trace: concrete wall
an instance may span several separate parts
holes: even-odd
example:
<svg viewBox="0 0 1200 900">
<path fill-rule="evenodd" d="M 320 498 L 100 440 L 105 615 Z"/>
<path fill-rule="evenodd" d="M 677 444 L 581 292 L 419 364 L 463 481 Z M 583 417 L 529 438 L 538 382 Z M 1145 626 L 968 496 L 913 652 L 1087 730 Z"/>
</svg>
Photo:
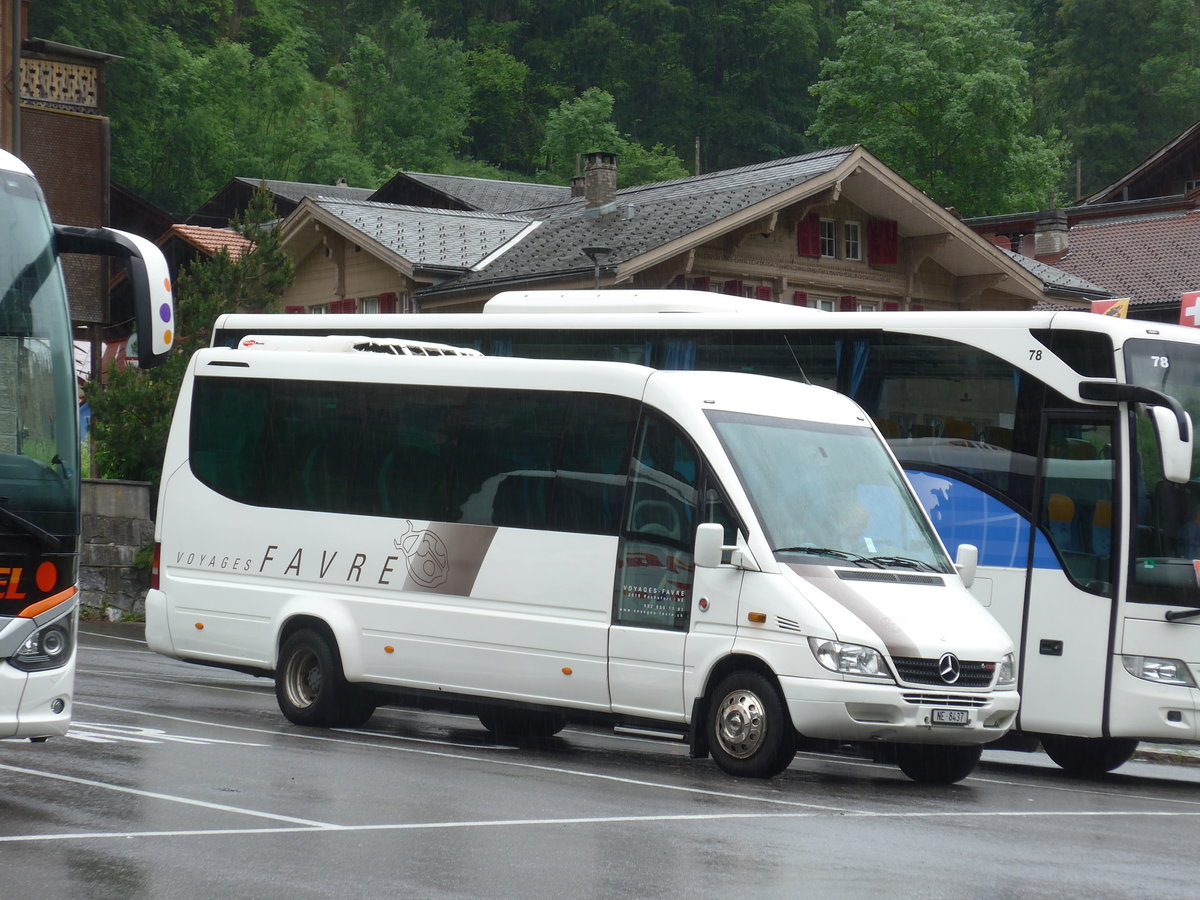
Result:
<svg viewBox="0 0 1200 900">
<path fill-rule="evenodd" d="M 138 552 L 153 542 L 154 526 L 150 516 L 150 485 L 146 482 L 82 479 L 82 529 L 79 578 L 82 606 L 93 612 L 102 610 L 111 619 L 143 615 L 145 594 L 149 586 L 149 570 L 134 567 L 134 559 Z"/>
</svg>

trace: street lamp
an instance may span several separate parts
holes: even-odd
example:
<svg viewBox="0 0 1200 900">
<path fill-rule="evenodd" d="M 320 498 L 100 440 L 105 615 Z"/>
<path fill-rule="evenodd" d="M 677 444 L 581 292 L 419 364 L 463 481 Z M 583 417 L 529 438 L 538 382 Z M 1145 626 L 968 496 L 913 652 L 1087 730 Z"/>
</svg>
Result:
<svg viewBox="0 0 1200 900">
<path fill-rule="evenodd" d="M 603 247 L 590 246 L 583 248 L 582 252 L 593 262 L 594 268 L 594 285 L 596 290 L 600 290 L 600 266 L 601 260 L 609 256 L 613 251 L 611 248 Z"/>
</svg>

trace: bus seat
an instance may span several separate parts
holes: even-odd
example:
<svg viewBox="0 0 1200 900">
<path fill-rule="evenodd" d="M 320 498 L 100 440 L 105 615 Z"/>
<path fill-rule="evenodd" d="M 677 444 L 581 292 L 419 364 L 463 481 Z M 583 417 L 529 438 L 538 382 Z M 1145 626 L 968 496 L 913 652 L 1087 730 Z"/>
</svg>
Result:
<svg viewBox="0 0 1200 900">
<path fill-rule="evenodd" d="M 1098 453 L 1094 445 L 1088 441 L 1076 438 L 1066 438 L 1067 459 L 1078 460 L 1094 459 L 1098 458 Z"/>
<path fill-rule="evenodd" d="M 630 520 L 630 530 L 637 534 L 657 536 L 678 540 L 681 536 L 681 519 L 678 509 L 670 502 L 659 500 L 641 500 L 634 503 Z"/>
<path fill-rule="evenodd" d="M 1076 517 L 1076 504 L 1071 498 L 1063 494 L 1055 493 L 1048 497 L 1046 512 L 1047 529 L 1060 551 L 1078 551 L 1083 549 Z"/>
<path fill-rule="evenodd" d="M 885 438 L 896 439 L 901 437 L 901 428 L 898 422 L 894 420 L 886 418 L 877 418 L 873 420 Z"/>
<path fill-rule="evenodd" d="M 943 437 L 959 439 L 976 440 L 976 432 L 974 426 L 967 421 L 955 419 L 945 419 L 943 429 Z"/>
<path fill-rule="evenodd" d="M 1000 426 L 993 426 L 985 426 L 983 433 L 983 440 L 987 443 L 1002 448 L 1011 450 L 1013 445 L 1013 429 Z"/>
<path fill-rule="evenodd" d="M 1112 539 L 1112 502 L 1105 500 L 1098 500 L 1093 513 L 1091 540 L 1093 554 L 1099 557 L 1107 557 L 1111 555 Z"/>
<path fill-rule="evenodd" d="M 910 437 L 916 438 L 929 437 L 934 437 L 934 426 L 929 424 L 919 423 L 915 423 L 910 426 Z"/>
</svg>

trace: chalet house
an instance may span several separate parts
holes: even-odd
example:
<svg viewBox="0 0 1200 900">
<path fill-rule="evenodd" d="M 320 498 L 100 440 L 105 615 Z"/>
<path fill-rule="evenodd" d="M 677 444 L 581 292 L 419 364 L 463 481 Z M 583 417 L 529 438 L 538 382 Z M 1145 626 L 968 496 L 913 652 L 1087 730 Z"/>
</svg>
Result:
<svg viewBox="0 0 1200 900">
<path fill-rule="evenodd" d="M 1122 178 L 1066 209 L 966 220 L 965 225 L 998 245 L 1098 285 L 1112 292 L 1112 296 L 1130 298 L 1129 317 L 1174 323 L 1180 320 L 1181 294 L 1200 290 L 1200 123 L 1195 124 L 1146 158 Z"/>
<path fill-rule="evenodd" d="M 616 190 L 616 157 L 605 153 L 588 154 L 583 175 L 570 187 L 401 172 L 377 191 L 265 182 L 282 204 L 293 203 L 282 224 L 284 246 L 296 262 L 296 281 L 283 300 L 288 312 L 362 312 L 477 311 L 494 293 L 508 289 L 635 288 L 684 287 L 828 310 L 952 309 L 1025 309 L 1047 302 L 1088 310 L 1091 301 L 1111 296 L 1105 289 L 1034 259 L 998 248 L 898 176 L 861 146 L 852 146 L 682 179 Z M 203 208 L 212 222 L 232 214 L 253 179 L 236 179 Z"/>
</svg>

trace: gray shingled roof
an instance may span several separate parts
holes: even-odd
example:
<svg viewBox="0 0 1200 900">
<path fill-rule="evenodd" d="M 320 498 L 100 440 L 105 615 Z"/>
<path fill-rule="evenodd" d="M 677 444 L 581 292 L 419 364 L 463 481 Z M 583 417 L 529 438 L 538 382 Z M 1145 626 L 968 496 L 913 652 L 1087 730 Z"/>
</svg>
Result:
<svg viewBox="0 0 1200 900">
<path fill-rule="evenodd" d="M 416 266 L 469 269 L 534 224 L 530 219 L 502 214 L 434 209 L 361 201 L 348 201 L 330 197 L 315 197 L 312 201 L 323 210 L 335 216 Z"/>
<path fill-rule="evenodd" d="M 1086 299 L 1091 299 L 1094 294 L 1096 299 L 1102 299 L 1114 296 L 1110 291 L 1082 278 L 1029 257 L 998 247 L 997 249 L 1041 280 L 1047 292 L 1067 293 L 1084 295 Z"/>
<path fill-rule="evenodd" d="M 592 262 L 581 252 L 584 246 L 605 246 L 614 250 L 603 264 L 616 265 L 635 258 L 834 169 L 846 159 L 855 148 L 845 147 L 678 180 L 644 185 L 617 191 L 615 207 L 604 215 L 587 215 L 584 198 L 572 198 L 569 202 L 528 210 L 524 214 L 543 220 L 535 230 L 481 271 L 470 273 L 445 286 L 446 290 L 459 290 L 465 287 L 591 270 Z M 436 286 L 421 293 L 429 295 L 439 292 Z"/>
<path fill-rule="evenodd" d="M 374 193 L 374 189 L 283 181 L 240 177 L 236 179 L 256 189 L 260 184 L 265 184 L 268 190 L 277 195 L 297 203 L 306 197 L 327 197 L 342 200 L 366 200 Z"/>
<path fill-rule="evenodd" d="M 403 172 L 404 177 L 453 198 L 478 211 L 491 212 L 510 212 L 560 203 L 570 198 L 571 189 L 565 186 L 493 180 L 481 178 L 409 172 Z"/>
</svg>

